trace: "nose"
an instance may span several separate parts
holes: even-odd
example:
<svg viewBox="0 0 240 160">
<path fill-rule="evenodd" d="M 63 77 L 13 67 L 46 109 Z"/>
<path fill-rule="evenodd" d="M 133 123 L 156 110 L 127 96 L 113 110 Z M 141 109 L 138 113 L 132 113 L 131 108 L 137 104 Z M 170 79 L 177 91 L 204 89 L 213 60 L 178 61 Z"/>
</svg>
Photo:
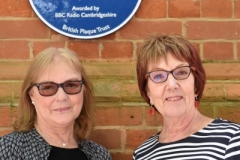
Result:
<svg viewBox="0 0 240 160">
<path fill-rule="evenodd" d="M 67 97 L 67 95 L 61 86 L 60 87 L 59 85 L 58 90 L 56 94 L 56 99 L 59 100 L 65 100 Z"/>
<path fill-rule="evenodd" d="M 167 89 L 174 89 L 178 88 L 178 82 L 171 73 L 169 73 L 168 78 L 166 81 L 166 85 Z"/>
</svg>

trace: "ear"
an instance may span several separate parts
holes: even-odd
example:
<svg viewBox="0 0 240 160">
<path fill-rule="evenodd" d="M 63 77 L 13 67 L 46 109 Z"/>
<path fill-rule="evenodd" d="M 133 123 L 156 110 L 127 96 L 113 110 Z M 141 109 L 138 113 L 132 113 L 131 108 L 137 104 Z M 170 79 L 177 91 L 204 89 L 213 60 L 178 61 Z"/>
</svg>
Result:
<svg viewBox="0 0 240 160">
<path fill-rule="evenodd" d="M 30 98 L 33 103 L 34 101 L 34 96 L 33 92 L 34 92 L 32 88 L 28 93 Z"/>
</svg>

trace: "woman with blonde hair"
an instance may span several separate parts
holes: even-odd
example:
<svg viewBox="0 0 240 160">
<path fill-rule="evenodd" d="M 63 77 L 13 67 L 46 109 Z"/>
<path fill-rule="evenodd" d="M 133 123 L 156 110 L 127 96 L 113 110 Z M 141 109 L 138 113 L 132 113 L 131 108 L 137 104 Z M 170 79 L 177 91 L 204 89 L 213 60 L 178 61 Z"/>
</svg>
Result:
<svg viewBox="0 0 240 160">
<path fill-rule="evenodd" d="M 108 151 L 102 146 L 88 139 L 87 138 L 93 126 L 92 120 L 93 118 L 93 103 L 92 86 L 78 57 L 75 53 L 67 49 L 59 48 L 48 48 L 37 55 L 35 59 L 32 62 L 22 85 L 20 100 L 18 108 L 18 118 L 14 124 L 14 132 L 0 138 L 0 158 L 3 159 L 59 159 L 57 160 L 64 159 L 107 160 L 111 160 L 111 157 Z"/>
</svg>

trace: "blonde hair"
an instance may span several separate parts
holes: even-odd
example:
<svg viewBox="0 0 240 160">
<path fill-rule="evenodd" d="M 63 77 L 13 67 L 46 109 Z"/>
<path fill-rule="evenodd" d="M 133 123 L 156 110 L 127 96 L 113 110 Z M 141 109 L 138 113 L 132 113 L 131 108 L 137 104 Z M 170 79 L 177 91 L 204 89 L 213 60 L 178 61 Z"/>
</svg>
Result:
<svg viewBox="0 0 240 160">
<path fill-rule="evenodd" d="M 75 120 L 74 127 L 75 138 L 79 140 L 83 140 L 87 137 L 91 130 L 93 126 L 93 109 L 94 103 L 92 89 L 92 85 L 87 76 L 78 56 L 73 52 L 67 49 L 61 48 L 48 48 L 37 55 L 32 62 L 22 85 L 21 92 L 20 101 L 18 107 L 18 117 L 14 123 L 14 131 L 27 131 L 31 130 L 34 126 L 36 119 L 36 111 L 34 106 L 31 102 L 30 95 L 29 97 L 29 92 L 33 86 L 36 82 L 36 81 L 48 66 L 50 66 L 53 61 L 55 57 L 60 56 L 62 59 L 67 61 L 73 68 L 76 72 L 81 74 L 84 87 L 83 92 L 83 104 L 81 112 Z"/>
</svg>

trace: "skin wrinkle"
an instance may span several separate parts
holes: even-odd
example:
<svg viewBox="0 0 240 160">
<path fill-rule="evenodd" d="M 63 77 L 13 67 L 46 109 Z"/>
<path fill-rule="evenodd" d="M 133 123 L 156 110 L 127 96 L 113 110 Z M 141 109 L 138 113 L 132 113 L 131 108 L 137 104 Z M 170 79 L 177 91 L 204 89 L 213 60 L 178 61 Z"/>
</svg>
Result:
<svg viewBox="0 0 240 160">
<path fill-rule="evenodd" d="M 191 72 L 189 78 L 182 80 L 176 80 L 171 73 L 168 75 L 168 79 L 162 83 L 156 84 L 150 80 L 147 81 L 148 95 L 150 101 L 164 117 L 164 126 L 162 131 L 159 137 L 159 141 L 164 142 L 171 142 L 176 140 L 174 139 L 180 137 L 182 138 L 192 134 L 200 128 L 194 126 L 198 123 L 197 119 L 201 118 L 200 114 L 197 111 L 194 105 L 195 97 L 194 78 Z M 170 53 L 168 53 L 164 58 L 160 57 L 158 62 L 153 65 L 149 63 L 148 71 L 152 71 L 156 69 L 163 69 L 167 71 L 172 70 L 181 66 L 188 66 L 188 63 L 183 61 L 179 60 Z M 172 97 L 182 97 L 179 99 L 173 100 L 167 99 Z M 178 106 L 175 106 L 177 102 Z"/>
</svg>

